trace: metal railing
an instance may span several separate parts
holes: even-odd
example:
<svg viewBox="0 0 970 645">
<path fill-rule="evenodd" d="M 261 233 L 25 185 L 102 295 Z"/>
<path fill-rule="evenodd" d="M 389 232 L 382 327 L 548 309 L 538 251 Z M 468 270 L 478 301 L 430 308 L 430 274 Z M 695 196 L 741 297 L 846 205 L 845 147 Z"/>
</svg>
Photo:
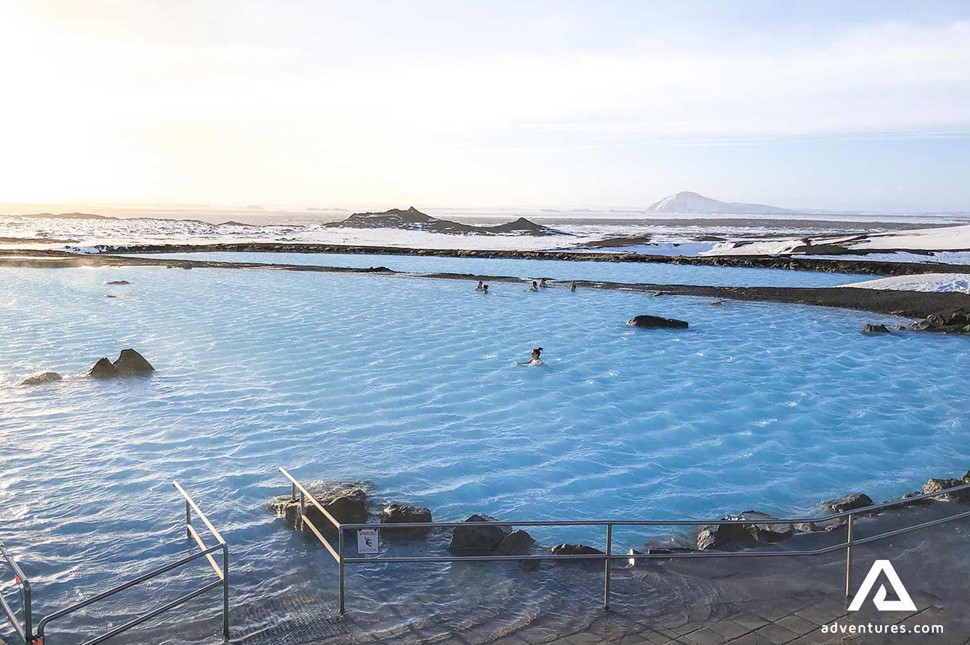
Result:
<svg viewBox="0 0 970 645">
<path fill-rule="evenodd" d="M 296 492 L 300 493 L 300 519 L 307 524 L 304 514 L 307 499 L 336 527 L 338 546 L 336 550 L 312 524 L 308 525 L 338 563 L 338 612 L 344 615 L 345 564 L 366 564 L 480 562 L 560 561 L 579 560 L 603 561 L 604 569 L 603 608 L 610 609 L 611 565 L 612 561 L 663 560 L 689 558 L 800 557 L 815 556 L 846 550 L 845 581 L 845 598 L 847 602 L 851 596 L 852 577 L 851 572 L 853 547 L 969 517 L 968 511 L 863 538 L 854 538 L 854 521 L 857 516 L 874 514 L 883 510 L 962 492 L 970 499 L 970 484 L 963 485 L 819 517 L 722 520 L 650 520 L 640 521 L 612 520 L 446 522 L 380 524 L 376 523 L 340 523 L 285 468 L 278 469 L 292 484 L 291 500 L 297 500 Z M 462 527 L 597 527 L 605 528 L 605 552 L 570 555 L 541 554 L 461 556 L 457 555 L 385 557 L 344 556 L 345 532 L 361 529 L 382 529 L 452 529 Z M 846 540 L 837 544 L 810 550 L 768 551 L 764 550 L 730 551 L 711 550 L 655 553 L 613 553 L 613 528 L 618 527 L 699 527 L 735 525 L 792 525 L 802 523 L 827 523 L 844 519 L 847 527 Z"/>
<path fill-rule="evenodd" d="M 190 496 L 176 481 L 172 483 L 185 502 L 186 534 L 195 541 L 200 548 L 199 552 L 179 559 L 89 598 L 46 616 L 39 622 L 36 636 L 32 636 L 29 642 L 33 645 L 44 645 L 45 629 L 49 623 L 103 600 L 203 558 L 207 559 L 218 579 L 108 631 L 101 635 L 86 641 L 81 645 L 94 645 L 112 638 L 210 591 L 221 587 L 223 591 L 223 635 L 228 641 L 229 635 L 229 553 L 227 543 Z M 208 529 L 218 543 L 213 546 L 207 546 L 192 524 L 193 511 Z M 221 568 L 212 554 L 221 553 L 222 563 Z"/>
<path fill-rule="evenodd" d="M 293 525 L 298 529 L 307 526 L 337 562 L 339 571 L 338 584 L 339 614 L 343 615 L 345 611 L 344 602 L 345 576 L 344 559 L 342 555 L 344 550 L 344 537 L 340 522 L 330 514 L 318 500 L 297 480 L 288 472 L 283 467 L 277 468 L 291 483 L 291 501 L 300 500 L 299 515 Z M 338 540 L 338 545 L 335 549 L 324 536 L 320 529 L 313 524 L 305 515 L 307 499 L 311 502 L 321 513 L 328 522 L 337 530 Z"/>
<path fill-rule="evenodd" d="M 21 610 L 23 614 L 22 620 L 18 620 L 16 613 L 11 607 L 5 598 L 0 593 L 0 607 L 16 633 L 26 643 L 32 632 L 31 589 L 29 581 L 13 557 L 2 542 L 0 542 L 0 557 L 14 574 L 14 583 L 20 590 Z"/>
</svg>

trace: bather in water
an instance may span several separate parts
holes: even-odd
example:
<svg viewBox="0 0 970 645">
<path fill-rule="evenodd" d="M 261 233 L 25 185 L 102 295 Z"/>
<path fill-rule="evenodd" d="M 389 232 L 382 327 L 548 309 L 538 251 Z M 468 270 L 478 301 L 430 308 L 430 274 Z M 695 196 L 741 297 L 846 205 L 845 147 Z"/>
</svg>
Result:
<svg viewBox="0 0 970 645">
<path fill-rule="evenodd" d="M 518 363 L 521 365 L 527 365 L 531 366 L 538 365 L 542 365 L 543 363 L 540 356 L 543 349 L 542 347 L 537 347 L 532 350 L 530 358 L 528 361 Z"/>
</svg>

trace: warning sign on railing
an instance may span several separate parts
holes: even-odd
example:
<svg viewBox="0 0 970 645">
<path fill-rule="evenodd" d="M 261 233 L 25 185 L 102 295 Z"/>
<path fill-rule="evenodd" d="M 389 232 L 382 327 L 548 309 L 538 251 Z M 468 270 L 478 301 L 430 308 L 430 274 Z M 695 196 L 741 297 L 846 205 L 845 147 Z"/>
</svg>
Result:
<svg viewBox="0 0 970 645">
<path fill-rule="evenodd" d="M 371 554 L 379 554 L 379 533 L 378 529 L 358 529 L 357 534 L 357 548 L 358 554 L 364 555 Z"/>
</svg>

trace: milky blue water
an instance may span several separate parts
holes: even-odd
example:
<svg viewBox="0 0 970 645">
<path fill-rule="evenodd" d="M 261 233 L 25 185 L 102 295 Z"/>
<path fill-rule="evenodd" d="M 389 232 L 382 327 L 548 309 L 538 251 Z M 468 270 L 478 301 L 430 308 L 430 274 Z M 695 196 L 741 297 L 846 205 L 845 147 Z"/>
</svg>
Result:
<svg viewBox="0 0 970 645">
<path fill-rule="evenodd" d="M 873 276 L 770 269 L 678 265 L 659 263 L 489 259 L 395 255 L 302 253 L 225 252 L 203 252 L 199 253 L 153 254 L 140 256 L 166 259 L 203 260 L 226 262 L 247 262 L 360 268 L 385 267 L 402 272 L 513 276 L 529 279 L 547 278 L 562 281 L 578 280 L 634 283 L 736 286 L 823 287 L 836 286 L 873 278 Z"/>
<path fill-rule="evenodd" d="M 188 551 L 179 499 L 169 482 L 176 478 L 197 498 L 233 545 L 234 620 L 240 631 L 266 629 L 294 598 L 332 608 L 335 567 L 320 547 L 284 528 L 264 504 L 289 490 L 276 468 L 283 464 L 304 480 L 360 479 L 372 482 L 374 499 L 426 504 L 439 520 L 457 520 L 477 511 L 508 519 L 715 517 L 752 508 L 789 516 L 812 511 L 818 501 L 858 489 L 884 499 L 916 488 L 930 476 L 962 475 L 970 461 L 967 338 L 914 333 L 869 337 L 858 333 L 863 323 L 891 318 L 833 309 L 732 301 L 717 308 L 704 299 L 594 290 L 530 292 L 508 284 L 483 297 L 467 281 L 257 270 L 131 268 L 0 269 L 0 535 L 34 579 L 39 616 Z M 492 609 L 505 619 L 541 611 L 577 612 L 560 598 L 594 597 L 583 606 L 595 611 L 598 580 L 570 580 L 576 573 L 540 572 L 520 583 L 513 571 L 457 565 L 423 569 L 351 570 L 347 586 L 354 619 L 365 628 L 435 615 L 471 616 Z M 189 588 L 207 572 L 204 561 L 191 572 L 127 594 L 106 607 L 60 624 L 66 642 L 75 642 L 98 619 L 122 620 L 134 609 Z M 197 604 L 206 619 L 185 624 L 183 614 L 168 616 L 129 642 L 212 641 L 219 628 L 215 598 Z M 137 347 L 159 370 L 152 378 L 99 382 L 81 376 L 97 358 Z M 646 313 L 687 319 L 689 331 L 640 330 L 624 326 L 630 316 Z M 551 529 L 533 532 L 546 545 L 577 539 L 602 546 L 599 534 Z M 63 383 L 31 388 L 16 385 L 23 377 L 45 369 L 65 374 Z M 518 366 L 538 344 L 545 348 L 543 367 Z M 673 283 L 699 267 L 660 267 Z M 649 534 L 627 533 L 617 547 L 639 546 Z M 254 602 L 277 599 L 272 611 Z"/>
</svg>

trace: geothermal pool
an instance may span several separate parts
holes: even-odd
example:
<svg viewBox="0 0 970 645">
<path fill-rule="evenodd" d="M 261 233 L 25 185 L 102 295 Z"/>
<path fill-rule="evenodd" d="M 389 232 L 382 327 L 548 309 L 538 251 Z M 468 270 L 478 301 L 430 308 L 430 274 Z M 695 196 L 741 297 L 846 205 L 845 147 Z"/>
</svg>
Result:
<svg viewBox="0 0 970 645">
<path fill-rule="evenodd" d="M 872 279 L 872 276 L 771 269 L 682 265 L 660 263 L 585 261 L 490 259 L 403 255 L 245 252 L 196 252 L 165 254 L 138 254 L 133 257 L 228 262 L 247 262 L 359 268 L 384 267 L 397 271 L 415 273 L 449 273 L 519 277 L 529 279 L 548 278 L 562 281 L 577 280 L 632 283 L 730 286 L 827 287 Z"/>
<path fill-rule="evenodd" d="M 914 489 L 930 477 L 962 473 L 968 464 L 966 384 L 970 376 L 967 339 L 916 333 L 871 338 L 858 333 L 864 322 L 894 321 L 884 316 L 815 307 L 731 302 L 715 308 L 705 299 L 595 290 L 527 292 L 522 285 L 501 284 L 484 297 L 467 281 L 273 271 L 128 267 L 69 269 L 0 269 L 0 534 L 33 579 L 37 618 L 191 550 L 182 530 L 182 505 L 170 482 L 176 478 L 191 492 L 231 543 L 235 633 L 270 634 L 309 610 L 323 616 L 333 609 L 336 566 L 314 541 L 289 531 L 265 507 L 270 499 L 289 490 L 276 468 L 282 464 L 302 480 L 361 479 L 372 483 L 372 498 L 428 505 L 439 520 L 459 520 L 479 511 L 504 519 L 639 519 L 706 518 L 753 508 L 782 515 L 812 512 L 817 501 L 859 489 L 880 500 Z M 349 628 L 373 630 L 420 619 L 515 620 L 545 612 L 569 621 L 596 610 L 601 577 L 580 567 L 526 573 L 514 568 L 461 564 L 408 569 L 348 569 Z M 117 625 L 156 594 L 171 598 L 208 574 L 203 561 L 194 571 L 125 594 L 106 606 L 54 624 L 51 633 L 75 643 L 105 616 Z M 215 595 L 132 633 L 127 642 L 219 642 Z M 99 356 L 115 357 L 126 346 L 140 350 L 159 370 L 152 378 L 99 382 L 82 377 Z M 689 331 L 642 330 L 625 327 L 625 320 L 641 312 L 687 319 Z M 601 535 L 550 528 L 531 532 L 545 545 L 577 540 L 601 546 Z M 17 386 L 20 378 L 46 369 L 61 372 L 65 382 L 30 388 Z M 662 281 L 683 283 L 700 267 L 642 266 L 670 273 Z M 519 366 L 536 344 L 545 347 L 543 367 Z M 650 534 L 618 534 L 616 549 L 641 545 Z M 526 275 L 533 269 L 501 262 L 486 272 Z M 789 272 L 790 279 L 858 279 Z M 729 281 L 737 270 L 710 268 Z"/>
</svg>

